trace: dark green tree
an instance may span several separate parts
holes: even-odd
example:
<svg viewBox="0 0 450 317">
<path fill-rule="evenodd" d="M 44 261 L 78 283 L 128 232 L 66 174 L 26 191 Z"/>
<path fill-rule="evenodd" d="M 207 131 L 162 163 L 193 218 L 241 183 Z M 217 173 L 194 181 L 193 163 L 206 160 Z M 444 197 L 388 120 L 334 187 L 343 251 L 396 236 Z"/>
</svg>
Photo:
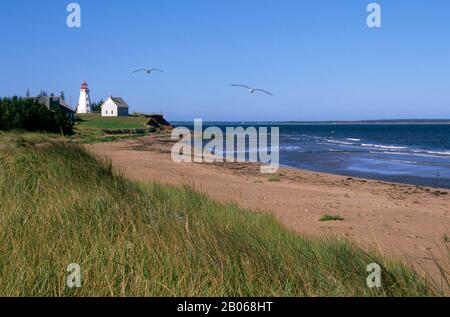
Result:
<svg viewBox="0 0 450 317">
<path fill-rule="evenodd" d="M 50 111 L 45 106 L 41 105 L 30 99 L 24 99 L 16 97 L 11 98 L 5 98 L 0 101 L 0 130 L 4 130 L 21 129 L 31 131 L 43 131 L 67 134 L 71 132 L 73 125 L 73 121 L 68 117 L 59 109 Z"/>
<path fill-rule="evenodd" d="M 93 112 L 101 112 L 101 107 L 104 102 L 102 99 L 97 103 L 92 103 L 91 108 Z"/>
</svg>

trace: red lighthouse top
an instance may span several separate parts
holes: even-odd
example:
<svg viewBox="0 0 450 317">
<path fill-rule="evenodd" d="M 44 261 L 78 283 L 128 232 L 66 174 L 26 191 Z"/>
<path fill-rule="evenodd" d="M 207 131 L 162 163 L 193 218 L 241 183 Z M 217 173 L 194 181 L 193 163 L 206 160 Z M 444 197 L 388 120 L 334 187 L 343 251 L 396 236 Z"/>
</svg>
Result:
<svg viewBox="0 0 450 317">
<path fill-rule="evenodd" d="M 86 81 L 83 81 L 82 85 L 81 83 L 81 89 L 84 90 L 88 90 L 88 83 L 87 85 Z"/>
</svg>

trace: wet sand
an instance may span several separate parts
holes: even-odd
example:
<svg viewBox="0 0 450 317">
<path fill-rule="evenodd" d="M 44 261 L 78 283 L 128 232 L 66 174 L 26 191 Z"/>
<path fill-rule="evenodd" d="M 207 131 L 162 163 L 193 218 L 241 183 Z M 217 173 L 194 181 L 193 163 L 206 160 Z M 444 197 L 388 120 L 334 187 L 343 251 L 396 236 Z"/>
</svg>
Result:
<svg viewBox="0 0 450 317">
<path fill-rule="evenodd" d="M 142 138 L 114 143 L 105 143 L 86 146 L 96 155 L 110 159 L 115 167 L 130 179 L 140 181 L 156 181 L 173 185 L 187 184 L 221 202 L 236 202 L 242 207 L 271 213 L 285 226 L 303 235 L 348 239 L 365 249 L 374 251 L 389 259 L 397 259 L 412 265 L 422 274 L 428 274 L 436 281 L 441 276 L 435 262 L 450 270 L 449 251 L 450 225 L 450 192 L 445 189 L 437 189 L 305 171 L 297 169 L 281 168 L 275 181 L 270 175 L 262 175 L 258 164 L 250 163 L 220 163 L 210 164 L 184 163 L 178 164 L 173 162 L 170 155 L 172 143 L 168 135 L 158 134 Z M 320 222 L 320 218 L 326 214 L 343 216 L 343 221 Z"/>
</svg>

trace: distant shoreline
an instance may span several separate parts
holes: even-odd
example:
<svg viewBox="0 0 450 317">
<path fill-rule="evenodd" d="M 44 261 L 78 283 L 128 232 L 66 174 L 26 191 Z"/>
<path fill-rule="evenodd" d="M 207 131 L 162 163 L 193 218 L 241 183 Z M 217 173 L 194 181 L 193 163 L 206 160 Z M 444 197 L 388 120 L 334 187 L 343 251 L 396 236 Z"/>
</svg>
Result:
<svg viewBox="0 0 450 317">
<path fill-rule="evenodd" d="M 378 120 L 356 121 L 290 121 L 276 122 L 282 124 L 319 124 L 340 125 L 354 125 L 381 124 L 385 125 L 414 124 L 450 124 L 450 119 L 444 120 Z"/>
</svg>

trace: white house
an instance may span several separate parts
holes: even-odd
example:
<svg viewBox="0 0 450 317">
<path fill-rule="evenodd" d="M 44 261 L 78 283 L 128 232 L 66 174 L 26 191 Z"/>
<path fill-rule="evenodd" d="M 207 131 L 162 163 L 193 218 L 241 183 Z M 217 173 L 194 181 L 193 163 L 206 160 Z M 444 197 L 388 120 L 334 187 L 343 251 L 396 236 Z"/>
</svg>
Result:
<svg viewBox="0 0 450 317">
<path fill-rule="evenodd" d="M 127 103 L 121 98 L 119 97 L 114 97 L 110 96 L 102 105 L 101 107 L 101 111 L 102 117 L 109 117 L 128 116 L 129 114 L 129 107 Z"/>
</svg>

